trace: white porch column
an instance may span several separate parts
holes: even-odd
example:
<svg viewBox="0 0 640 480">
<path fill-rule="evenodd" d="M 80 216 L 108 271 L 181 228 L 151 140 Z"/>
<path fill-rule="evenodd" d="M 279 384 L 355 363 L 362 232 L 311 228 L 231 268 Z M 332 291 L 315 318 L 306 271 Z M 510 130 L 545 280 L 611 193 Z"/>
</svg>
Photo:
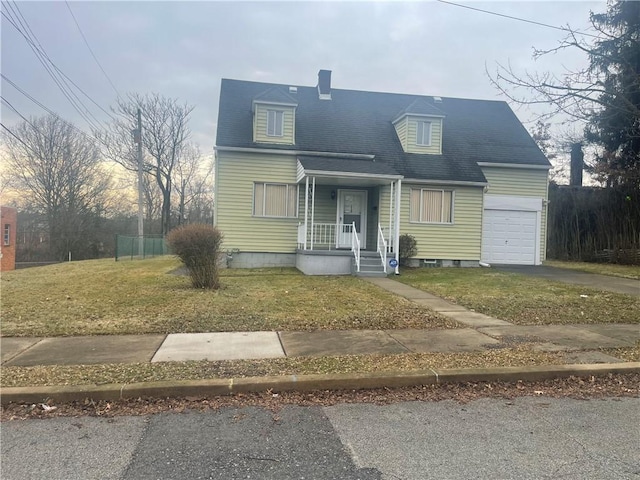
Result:
<svg viewBox="0 0 640 480">
<path fill-rule="evenodd" d="M 311 250 L 313 250 L 314 234 L 314 225 L 315 203 L 315 191 L 316 177 L 314 176 L 312 180 L 312 193 L 311 226 Z"/>
<path fill-rule="evenodd" d="M 304 250 L 307 250 L 307 246 L 308 226 L 308 202 L 309 182 L 309 178 L 310 177 L 306 176 L 305 181 L 305 214 L 304 223 L 305 227 L 304 244 Z"/>
<path fill-rule="evenodd" d="M 396 197 L 395 220 L 394 243 L 395 259 L 398 263 L 395 269 L 395 274 L 398 275 L 399 273 L 399 247 L 400 225 L 400 216 L 401 194 L 401 180 L 397 179 Z"/>
<path fill-rule="evenodd" d="M 395 236 L 392 228 L 393 226 L 393 216 L 394 194 L 394 183 L 393 180 L 390 184 L 389 205 L 389 219 L 388 240 L 388 244 L 389 242 L 388 249 L 390 254 L 393 250 L 393 244 L 394 240 L 393 240 Z"/>
</svg>

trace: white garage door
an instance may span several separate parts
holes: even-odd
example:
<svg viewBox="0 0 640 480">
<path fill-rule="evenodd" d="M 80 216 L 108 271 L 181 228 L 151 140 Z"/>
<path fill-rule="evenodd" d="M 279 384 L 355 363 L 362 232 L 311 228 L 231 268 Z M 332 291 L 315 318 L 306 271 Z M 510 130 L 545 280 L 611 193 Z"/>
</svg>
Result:
<svg viewBox="0 0 640 480">
<path fill-rule="evenodd" d="M 536 212 L 530 211 L 495 210 L 485 209 L 483 220 L 482 247 L 482 260 L 488 263 L 501 264 L 535 265 L 536 231 Z"/>
</svg>

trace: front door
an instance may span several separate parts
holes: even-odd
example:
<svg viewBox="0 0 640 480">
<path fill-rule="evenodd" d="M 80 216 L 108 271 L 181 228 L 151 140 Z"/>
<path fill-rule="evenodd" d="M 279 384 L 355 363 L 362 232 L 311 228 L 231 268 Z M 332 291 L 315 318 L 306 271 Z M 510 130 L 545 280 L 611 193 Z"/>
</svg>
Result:
<svg viewBox="0 0 640 480">
<path fill-rule="evenodd" d="M 337 215 L 338 230 L 337 241 L 337 248 L 351 248 L 352 244 L 352 237 L 353 225 L 360 241 L 360 247 L 365 250 L 366 246 L 367 216 L 367 190 L 338 190 Z"/>
</svg>

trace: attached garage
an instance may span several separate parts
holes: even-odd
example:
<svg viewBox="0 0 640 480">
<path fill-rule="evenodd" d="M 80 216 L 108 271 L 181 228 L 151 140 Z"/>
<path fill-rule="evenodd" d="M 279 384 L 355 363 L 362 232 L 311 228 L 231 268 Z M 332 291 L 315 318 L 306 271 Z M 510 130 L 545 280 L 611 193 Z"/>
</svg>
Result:
<svg viewBox="0 0 640 480">
<path fill-rule="evenodd" d="M 540 247 L 542 199 L 538 198 L 497 195 L 486 195 L 483 214 L 482 237 L 482 261 L 491 264 L 537 265 L 541 263 L 540 258 Z"/>
</svg>

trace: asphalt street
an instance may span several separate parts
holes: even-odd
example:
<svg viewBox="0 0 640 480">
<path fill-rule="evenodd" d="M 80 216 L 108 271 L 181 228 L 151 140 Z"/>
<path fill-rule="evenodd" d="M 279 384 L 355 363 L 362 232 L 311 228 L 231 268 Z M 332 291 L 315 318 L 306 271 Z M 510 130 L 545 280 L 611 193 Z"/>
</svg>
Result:
<svg viewBox="0 0 640 480">
<path fill-rule="evenodd" d="M 640 398 L 614 398 L 603 400 L 554 399 L 541 396 L 516 398 L 512 400 L 482 399 L 465 404 L 451 402 L 405 402 L 382 406 L 370 404 L 344 404 L 328 407 L 304 407 L 288 406 L 276 412 L 255 407 L 222 409 L 218 411 L 156 414 L 151 416 L 101 418 L 89 417 L 7 421 L 1 424 L 1 477 L 5 480 L 41 479 L 273 479 L 459 479 L 480 478 L 503 479 L 640 479 Z"/>
</svg>

